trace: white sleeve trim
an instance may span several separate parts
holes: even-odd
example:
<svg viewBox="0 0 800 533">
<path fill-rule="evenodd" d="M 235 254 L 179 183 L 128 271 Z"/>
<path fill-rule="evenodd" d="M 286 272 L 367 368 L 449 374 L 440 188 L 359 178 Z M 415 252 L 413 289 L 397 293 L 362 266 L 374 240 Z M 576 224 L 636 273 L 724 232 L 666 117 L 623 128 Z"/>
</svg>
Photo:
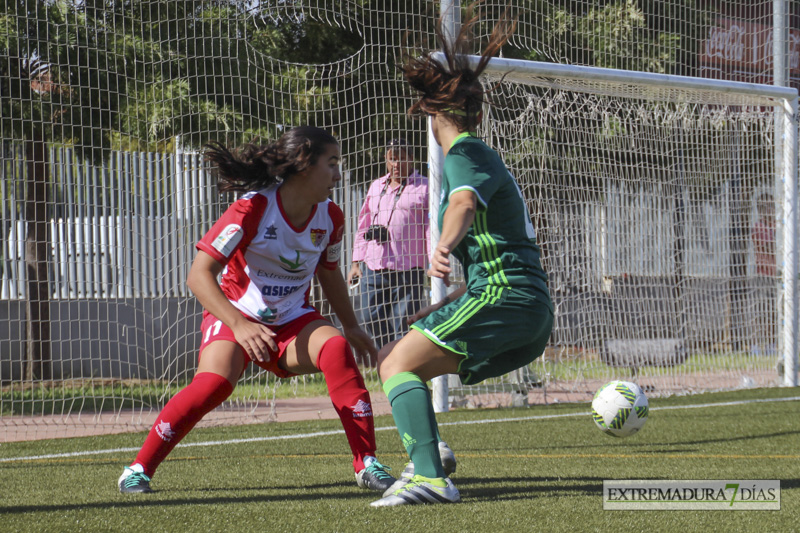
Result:
<svg viewBox="0 0 800 533">
<path fill-rule="evenodd" d="M 454 193 L 464 190 L 468 190 L 471 191 L 475 194 L 477 198 L 479 203 L 485 208 L 487 207 L 487 204 L 475 188 L 467 185 L 464 185 L 451 190 L 448 196 L 448 200 Z"/>
</svg>

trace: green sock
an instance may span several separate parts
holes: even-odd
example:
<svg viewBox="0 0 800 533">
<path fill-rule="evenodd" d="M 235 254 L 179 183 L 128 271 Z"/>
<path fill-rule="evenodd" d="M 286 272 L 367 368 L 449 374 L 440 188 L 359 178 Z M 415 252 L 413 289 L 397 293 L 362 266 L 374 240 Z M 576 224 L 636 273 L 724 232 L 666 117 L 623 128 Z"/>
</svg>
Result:
<svg viewBox="0 0 800 533">
<path fill-rule="evenodd" d="M 399 433 L 409 456 L 414 464 L 414 474 L 430 478 L 445 478 L 438 449 L 437 426 L 428 388 L 416 374 L 409 372 L 402 372 L 388 379 L 383 387 L 392 408 L 392 413 Z"/>
</svg>

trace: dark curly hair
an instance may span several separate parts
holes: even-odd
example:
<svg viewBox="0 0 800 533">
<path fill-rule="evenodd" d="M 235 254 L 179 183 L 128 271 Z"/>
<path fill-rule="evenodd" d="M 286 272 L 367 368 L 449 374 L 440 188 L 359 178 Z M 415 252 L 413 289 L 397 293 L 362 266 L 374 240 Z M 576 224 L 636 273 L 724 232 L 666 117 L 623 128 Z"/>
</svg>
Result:
<svg viewBox="0 0 800 533">
<path fill-rule="evenodd" d="M 467 8 L 467 21 L 463 23 L 457 36 L 451 41 L 445 38 L 442 28 L 442 17 L 437 21 L 436 34 L 444 54 L 446 63 L 433 59 L 430 53 L 422 57 L 414 57 L 405 52 L 401 69 L 406 80 L 419 95 L 419 99 L 408 109 L 408 115 L 430 115 L 444 113 L 462 131 L 474 131 L 478 125 L 483 104 L 488 101 L 479 78 L 489 61 L 501 48 L 516 29 L 516 18 L 512 18 L 508 9 L 501 16 L 494 27 L 478 64 L 474 69 L 470 68 L 467 59 L 472 42 L 474 27 L 481 21 L 481 15 L 477 11 L 477 1 Z"/>
<path fill-rule="evenodd" d="M 265 145 L 250 143 L 232 151 L 219 142 L 213 141 L 204 146 L 204 160 L 210 164 L 210 170 L 218 179 L 219 192 L 237 191 L 244 192 L 262 189 L 289 178 L 315 164 L 329 145 L 338 145 L 337 140 L 325 130 L 311 126 L 299 126 L 289 130 L 276 141 Z"/>
</svg>

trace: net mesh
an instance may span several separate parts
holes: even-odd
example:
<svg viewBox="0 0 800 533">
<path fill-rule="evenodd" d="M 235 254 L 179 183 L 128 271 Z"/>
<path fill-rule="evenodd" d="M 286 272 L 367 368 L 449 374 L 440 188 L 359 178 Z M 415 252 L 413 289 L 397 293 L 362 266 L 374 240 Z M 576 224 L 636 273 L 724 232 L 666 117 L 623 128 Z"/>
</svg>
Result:
<svg viewBox="0 0 800 533">
<path fill-rule="evenodd" d="M 760 106 L 766 99 L 734 96 L 732 106 L 721 93 L 713 104 L 687 102 L 707 99 L 672 88 L 670 101 L 643 99 L 629 85 L 604 85 L 600 95 L 579 81 L 571 91 L 563 81 L 519 74 L 516 82 L 488 79 L 484 85 L 496 88 L 482 134 L 502 155 L 521 186 L 534 220 L 556 310 L 554 332 L 547 353 L 528 368 L 481 386 L 461 388 L 451 379 L 451 402 L 482 405 L 519 404 L 563 398 L 587 399 L 606 381 L 620 377 L 637 381 L 652 395 L 780 384 L 777 313 L 781 284 L 775 256 L 781 253 L 781 225 L 789 222 L 780 211 L 782 192 L 776 189 L 773 109 Z"/>
<path fill-rule="evenodd" d="M 386 173 L 385 148 L 390 138 L 405 137 L 422 175 L 427 157 L 425 124 L 404 114 L 413 99 L 395 67 L 406 43 L 434 46 L 435 3 L 372 1 L 23 2 L 0 0 L 0 260 L 0 423 L 5 441 L 148 428 L 162 405 L 194 374 L 201 308 L 184 284 L 198 241 L 234 197 L 217 193 L 197 151 L 213 139 L 230 144 L 277 137 L 289 126 L 308 123 L 329 129 L 342 143 L 344 181 L 333 197 L 346 213 L 344 276 L 350 267 L 358 217 L 369 183 Z M 554 394 L 593 391 L 595 381 L 633 371 L 657 393 L 776 383 L 775 356 L 779 270 L 759 271 L 759 261 L 781 254 L 783 214 L 775 173 L 772 98 L 752 96 L 736 100 L 717 91 L 668 90 L 654 85 L 551 76 L 517 79 L 512 72 L 496 92 L 481 134 L 504 155 L 523 188 L 543 246 L 558 316 L 552 346 L 531 367 L 469 391 L 454 387 L 454 403 L 488 406 L 551 400 Z M 507 3 L 519 13 L 518 29 L 505 53 L 520 59 L 770 84 L 772 2 L 484 1 L 484 22 L 477 33 L 484 38 Z M 285 419 L 292 398 L 326 395 L 321 375 L 279 380 L 250 366 L 231 399 L 200 425 Z M 796 84 L 797 2 L 787 2 L 786 84 Z M 771 229 L 752 229 L 772 194 L 775 248 L 756 248 Z M 361 301 L 362 285 L 352 291 L 353 303 L 371 330 L 379 327 Z M 382 394 L 372 362 L 361 361 L 376 403 Z M 632 365 L 628 358 L 655 356 L 675 365 Z M 332 313 L 316 287 L 311 298 L 328 317 Z"/>
</svg>

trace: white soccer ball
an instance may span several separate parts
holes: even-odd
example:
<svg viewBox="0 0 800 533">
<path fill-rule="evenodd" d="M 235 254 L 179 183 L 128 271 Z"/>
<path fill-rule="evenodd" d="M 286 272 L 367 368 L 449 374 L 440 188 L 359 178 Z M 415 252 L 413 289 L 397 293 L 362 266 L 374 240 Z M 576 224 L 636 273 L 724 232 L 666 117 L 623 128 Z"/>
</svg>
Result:
<svg viewBox="0 0 800 533">
<path fill-rule="evenodd" d="M 592 414 L 594 422 L 606 434 L 617 437 L 627 437 L 637 432 L 645 425 L 649 412 L 648 400 L 641 388 L 632 382 L 622 381 L 611 381 L 597 391 L 592 402 Z"/>
</svg>

